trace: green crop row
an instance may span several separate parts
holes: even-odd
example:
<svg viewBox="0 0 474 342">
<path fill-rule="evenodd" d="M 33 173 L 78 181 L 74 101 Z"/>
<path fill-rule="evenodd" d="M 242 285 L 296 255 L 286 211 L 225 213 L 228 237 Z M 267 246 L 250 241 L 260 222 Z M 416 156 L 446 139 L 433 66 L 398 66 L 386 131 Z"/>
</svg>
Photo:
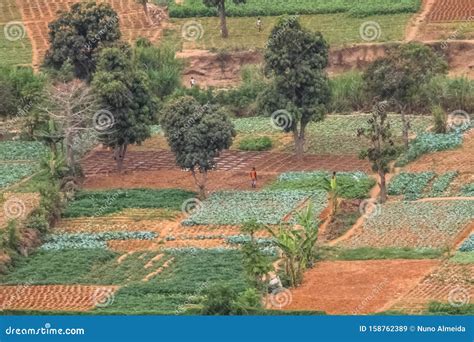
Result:
<svg viewBox="0 0 474 342">
<path fill-rule="evenodd" d="M 82 191 L 77 194 L 74 201 L 70 202 L 64 213 L 64 217 L 82 217 L 103 216 L 109 214 L 118 212 L 124 209 L 133 208 L 141 208 L 146 209 L 159 208 L 175 210 L 181 210 L 182 205 L 186 200 L 195 196 L 193 192 L 175 189 L 154 190 L 152 189 L 117 189 L 119 190 L 99 191 Z"/>
<path fill-rule="evenodd" d="M 411 13 L 419 11 L 421 0 L 367 0 L 363 1 L 345 0 L 274 0 L 270 1 L 264 0 L 247 0 L 245 4 L 237 5 L 230 1 L 227 2 L 226 12 L 228 16 L 240 17 L 251 16 L 276 16 L 286 14 L 317 14 L 340 13 L 348 13 L 353 16 L 360 17 L 364 17 L 372 15 L 377 15 L 401 13 Z M 178 4 L 173 0 L 168 0 L 169 10 L 170 17 L 184 18 L 193 17 L 206 17 L 217 16 L 217 11 L 215 7 L 208 8 L 204 5 L 202 0 L 185 0 L 183 4 Z"/>
</svg>

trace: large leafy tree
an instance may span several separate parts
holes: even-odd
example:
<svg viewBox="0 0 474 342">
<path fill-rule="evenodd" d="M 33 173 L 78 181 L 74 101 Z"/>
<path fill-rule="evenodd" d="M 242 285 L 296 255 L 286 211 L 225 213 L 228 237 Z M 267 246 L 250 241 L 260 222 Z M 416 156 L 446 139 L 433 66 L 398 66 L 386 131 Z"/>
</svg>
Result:
<svg viewBox="0 0 474 342">
<path fill-rule="evenodd" d="M 325 112 L 325 106 L 329 103 L 331 95 L 329 80 L 325 71 L 328 61 L 328 44 L 319 32 L 311 32 L 303 29 L 296 17 L 285 17 L 275 26 L 270 37 L 265 54 L 265 74 L 273 79 L 273 83 L 262 95 L 262 102 L 265 103 L 266 110 L 277 115 L 271 117 L 279 122 L 276 123 L 286 131 L 293 133 L 296 153 L 301 158 L 304 151 L 305 133 L 306 127 L 310 122 L 323 120 Z M 276 111 L 284 112 L 277 114 Z"/>
<path fill-rule="evenodd" d="M 228 37 L 228 30 L 226 20 L 226 0 L 203 0 L 204 4 L 209 7 L 213 7 L 217 9 L 220 20 L 221 31 L 221 35 L 224 39 Z M 246 3 L 246 0 L 233 0 L 231 1 L 235 4 L 241 4 Z"/>
<path fill-rule="evenodd" d="M 104 144 L 114 149 L 114 157 L 117 163 L 117 168 L 121 173 L 128 145 L 142 142 L 150 136 L 150 126 L 153 121 L 157 103 L 149 88 L 148 79 L 145 73 L 135 68 L 131 57 L 131 49 L 120 49 L 115 47 L 103 49 L 100 54 L 92 85 L 99 97 L 102 108 L 95 116 L 95 125 L 100 134 L 100 138 Z"/>
<path fill-rule="evenodd" d="M 205 105 L 200 105 L 194 98 L 187 96 L 172 101 L 165 109 L 161 119 L 161 123 L 164 130 L 168 143 L 175 155 L 177 165 L 190 171 L 199 190 L 199 194 L 200 198 L 206 198 L 206 187 L 208 171 L 212 170 L 215 166 L 215 160 L 220 154 L 222 150 L 229 148 L 236 133 L 232 124 L 225 112 L 215 106 Z"/>
<path fill-rule="evenodd" d="M 76 76 L 82 79 L 88 79 L 95 69 L 95 62 L 94 55 L 101 46 L 109 44 L 119 40 L 121 35 L 119 27 L 119 19 L 117 14 L 109 4 L 103 3 L 98 4 L 94 2 L 80 2 L 82 3 L 73 4 L 68 12 L 62 12 L 57 19 L 49 24 L 49 37 L 50 47 L 46 54 L 44 62 L 45 66 L 58 70 L 67 62 L 73 63 L 74 71 Z"/>
<path fill-rule="evenodd" d="M 403 137 L 405 148 L 408 148 L 410 124 L 406 116 L 407 109 L 420 88 L 427 84 L 435 75 L 447 72 L 447 65 L 443 58 L 438 55 L 428 46 L 417 43 L 410 43 L 388 49 L 386 56 L 373 62 L 368 68 L 363 76 L 366 83 L 367 89 L 372 96 L 379 101 L 387 101 L 394 102 L 400 111 L 403 125 Z"/>
<path fill-rule="evenodd" d="M 397 152 L 392 139 L 392 133 L 390 124 L 388 120 L 387 111 L 387 107 L 390 105 L 386 102 L 380 102 L 375 107 L 370 117 L 367 122 L 369 124 L 365 127 L 359 128 L 357 133 L 359 137 L 365 137 L 368 141 L 370 145 L 366 150 L 361 151 L 360 156 L 362 158 L 367 158 L 372 164 L 372 170 L 379 175 L 379 182 L 380 192 L 379 199 L 382 204 L 387 200 L 386 181 L 386 175 L 389 171 L 389 164 L 397 157 Z"/>
</svg>

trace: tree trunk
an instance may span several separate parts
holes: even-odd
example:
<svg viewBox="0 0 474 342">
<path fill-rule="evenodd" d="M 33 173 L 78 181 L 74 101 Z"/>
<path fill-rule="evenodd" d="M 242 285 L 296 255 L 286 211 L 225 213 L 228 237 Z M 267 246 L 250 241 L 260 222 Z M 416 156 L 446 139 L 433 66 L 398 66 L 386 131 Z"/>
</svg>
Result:
<svg viewBox="0 0 474 342">
<path fill-rule="evenodd" d="M 66 133 L 66 155 L 67 165 L 70 170 L 72 170 L 73 174 L 76 175 L 76 167 L 74 158 L 73 147 L 72 134 L 73 133 L 70 132 Z"/>
<path fill-rule="evenodd" d="M 405 108 L 401 108 L 401 113 L 402 129 L 403 141 L 405 150 L 407 150 L 409 146 L 409 130 L 410 124 L 406 117 L 405 112 Z"/>
<path fill-rule="evenodd" d="M 192 175 L 198 188 L 199 193 L 198 196 L 200 200 L 204 200 L 207 196 L 206 195 L 207 173 L 207 170 L 201 171 L 199 171 L 200 176 L 198 175 L 194 169 L 192 170 L 191 171 Z"/>
<path fill-rule="evenodd" d="M 220 19 L 221 33 L 222 38 L 228 38 L 228 31 L 226 21 L 225 1 L 226 0 L 222 0 L 219 2 L 218 9 Z"/>
<path fill-rule="evenodd" d="M 386 180 L 386 175 L 384 171 L 383 170 L 379 170 L 378 173 L 380 178 L 379 185 L 380 189 L 380 193 L 379 197 L 380 203 L 385 203 L 387 199 Z"/>
<path fill-rule="evenodd" d="M 123 169 L 123 164 L 124 160 L 128 145 L 127 144 L 123 144 L 116 147 L 114 153 L 114 157 L 116 161 L 117 165 L 117 169 L 119 173 L 122 173 Z"/>
<path fill-rule="evenodd" d="M 295 153 L 299 161 L 303 159 L 304 152 L 305 136 L 304 128 L 301 128 L 300 132 L 299 133 L 297 127 L 293 132 L 294 137 L 295 149 Z"/>
</svg>

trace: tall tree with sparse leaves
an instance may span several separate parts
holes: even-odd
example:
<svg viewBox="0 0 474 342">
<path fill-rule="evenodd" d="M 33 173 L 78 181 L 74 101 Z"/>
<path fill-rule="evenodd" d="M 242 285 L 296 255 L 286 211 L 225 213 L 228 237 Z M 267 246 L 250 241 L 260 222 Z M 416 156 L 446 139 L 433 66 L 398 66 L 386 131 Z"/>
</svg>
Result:
<svg viewBox="0 0 474 342">
<path fill-rule="evenodd" d="M 268 112 L 273 112 L 272 119 L 276 121 L 277 125 L 286 131 L 293 133 L 296 155 L 301 158 L 304 152 L 305 134 L 306 127 L 310 122 L 323 120 L 326 112 L 325 108 L 331 97 L 329 82 L 325 69 L 328 64 L 328 44 L 320 32 L 311 32 L 302 28 L 296 17 L 285 17 L 275 26 L 270 37 L 265 54 L 265 74 L 271 78 L 273 83 L 261 96 L 261 100 Z"/>
<path fill-rule="evenodd" d="M 228 38 L 228 30 L 226 20 L 226 0 L 203 0 L 203 3 L 208 7 L 212 7 L 217 9 L 220 20 L 221 32 L 221 36 L 224 38 Z M 231 1 L 235 4 L 242 4 L 246 3 L 246 0 L 233 0 Z"/>
<path fill-rule="evenodd" d="M 224 149 L 228 149 L 231 145 L 236 133 L 232 124 L 225 112 L 217 107 L 209 105 L 200 105 L 194 98 L 187 96 L 175 100 L 168 104 L 164 111 L 160 121 L 163 128 L 169 145 L 176 158 L 176 162 L 179 167 L 190 171 L 199 190 L 199 197 L 202 199 L 206 197 L 206 188 L 208 172 L 214 168 L 216 163 L 216 159 Z"/>
<path fill-rule="evenodd" d="M 425 45 L 417 43 L 410 43 L 388 49 L 386 56 L 373 62 L 365 72 L 363 77 L 365 81 L 368 92 L 379 101 L 386 101 L 395 102 L 401 114 L 403 137 L 405 149 L 408 149 L 410 123 L 406 115 L 407 109 L 420 88 L 429 83 L 435 75 L 447 73 L 447 63 L 429 47 Z"/>
<path fill-rule="evenodd" d="M 368 149 L 361 151 L 360 156 L 361 160 L 367 158 L 372 164 L 372 170 L 379 175 L 379 183 L 380 191 L 379 200 L 382 204 L 387 200 L 386 179 L 386 175 L 389 171 L 389 163 L 397 157 L 397 152 L 392 139 L 392 133 L 390 124 L 388 120 L 387 112 L 388 102 L 381 102 L 376 104 L 372 113 L 367 122 L 369 126 L 358 129 L 357 134 L 360 137 L 365 137 L 368 141 L 370 145 Z"/>
<path fill-rule="evenodd" d="M 131 49 L 107 48 L 101 51 L 98 62 L 97 69 L 92 84 L 93 88 L 100 99 L 101 109 L 96 113 L 94 123 L 99 133 L 99 138 L 105 145 L 114 149 L 114 158 L 119 172 L 123 171 L 123 162 L 126 155 L 128 145 L 132 144 L 141 143 L 151 135 L 150 126 L 153 122 L 157 104 L 156 100 L 150 90 L 147 75 L 143 71 L 135 69 L 132 59 Z"/>
</svg>

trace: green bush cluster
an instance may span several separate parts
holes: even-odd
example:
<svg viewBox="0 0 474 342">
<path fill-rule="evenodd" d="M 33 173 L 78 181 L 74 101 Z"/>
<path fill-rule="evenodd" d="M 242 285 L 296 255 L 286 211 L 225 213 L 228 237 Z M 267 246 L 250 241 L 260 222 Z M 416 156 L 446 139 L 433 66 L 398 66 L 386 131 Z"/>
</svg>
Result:
<svg viewBox="0 0 474 342">
<path fill-rule="evenodd" d="M 355 3 L 351 0 L 276 0 L 272 1 L 258 0 L 247 0 L 246 4 L 240 5 L 236 5 L 232 2 L 228 2 L 226 9 L 227 15 L 236 17 L 257 16 L 277 16 L 285 14 L 317 14 L 340 13 L 349 13 L 354 16 L 359 17 L 364 17 L 374 15 L 379 15 L 401 13 L 412 13 L 417 11 L 420 7 L 420 0 L 403 0 L 395 2 L 388 0 L 371 0 Z M 201 0 L 185 0 L 184 4 L 178 4 L 173 0 L 168 0 L 169 10 L 170 16 L 180 18 L 217 16 L 217 11 L 215 7 L 206 7 Z"/>
<path fill-rule="evenodd" d="M 271 149 L 273 145 L 272 141 L 268 136 L 265 136 L 261 137 L 250 137 L 242 139 L 239 143 L 239 148 L 240 150 L 249 151 L 266 151 Z"/>
<path fill-rule="evenodd" d="M 119 190 L 99 191 L 81 191 L 77 193 L 74 201 L 70 202 L 63 214 L 66 217 L 78 217 L 83 216 L 87 217 L 98 216 L 102 216 L 120 211 L 129 208 L 142 208 L 146 209 L 159 208 L 180 210 L 184 201 L 195 196 L 193 192 L 175 189 L 154 190 L 152 189 L 117 189 Z"/>
</svg>

